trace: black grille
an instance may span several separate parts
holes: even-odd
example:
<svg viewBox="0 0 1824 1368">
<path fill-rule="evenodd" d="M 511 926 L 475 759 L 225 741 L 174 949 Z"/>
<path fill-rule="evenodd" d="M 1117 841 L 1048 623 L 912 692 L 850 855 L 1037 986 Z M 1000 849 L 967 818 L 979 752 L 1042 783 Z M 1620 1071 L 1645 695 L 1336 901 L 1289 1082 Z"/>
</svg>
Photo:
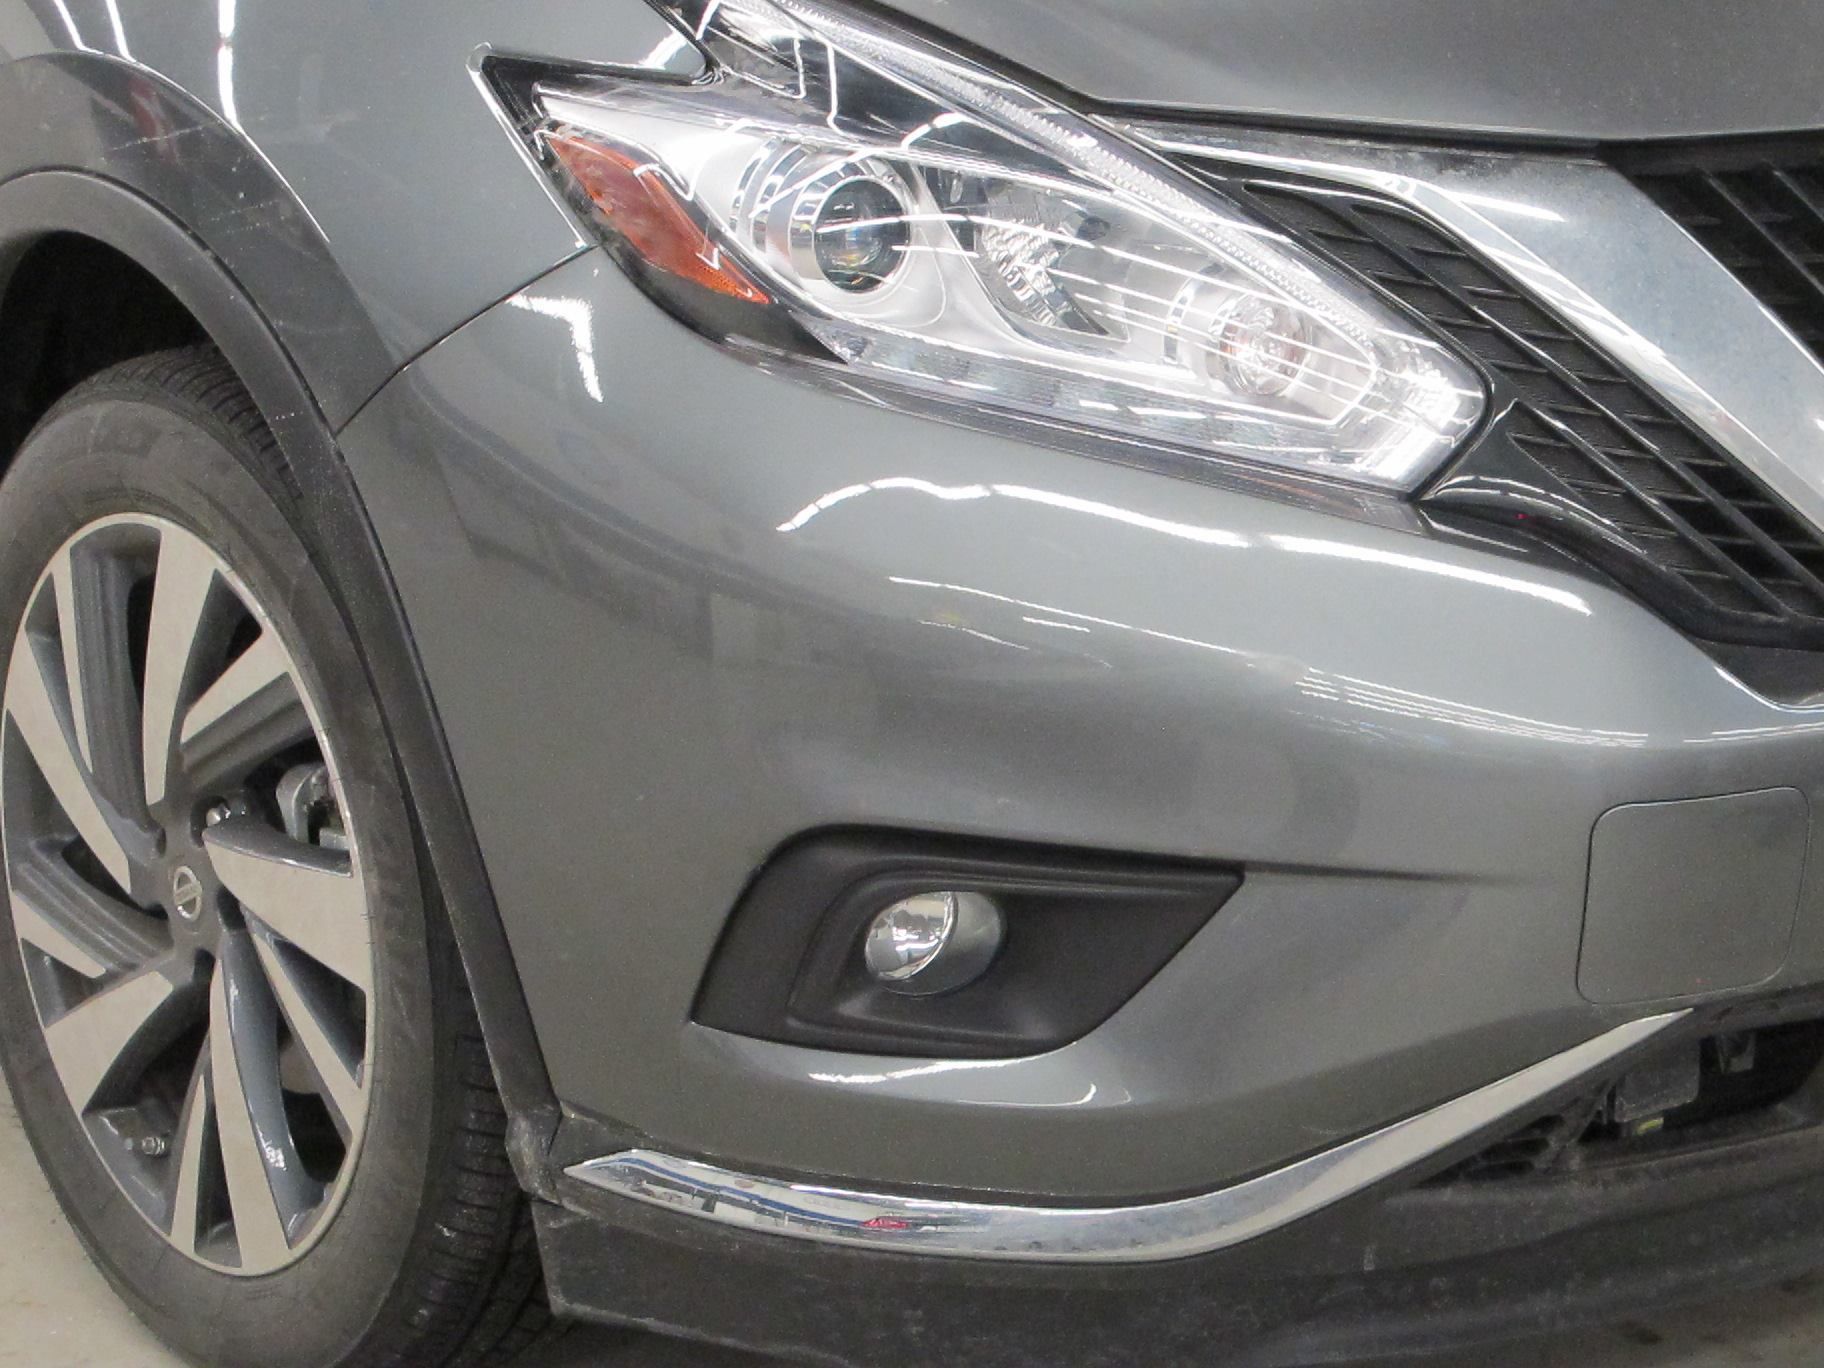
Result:
<svg viewBox="0 0 1824 1368">
<path fill-rule="evenodd" d="M 1403 208 L 1369 196 L 1295 184 L 1256 182 L 1223 186 L 1393 296 L 1479 363 L 1493 390 L 1496 421 L 1470 451 L 1421 497 L 1434 510 L 1455 509 L 1551 540 L 1598 566 L 1692 634 L 1721 642 L 1824 648 L 1824 538 L 1783 500 L 1630 375 L 1448 235 Z"/>
<path fill-rule="evenodd" d="M 1690 1090 L 1665 1108 L 1630 1114 L 1622 1099 L 1625 1080 L 1610 1079 L 1567 1101 L 1559 1110 L 1534 1118 L 1430 1180 L 1435 1185 L 1502 1180 L 1572 1172 L 1612 1162 L 1656 1158 L 1824 1124 L 1811 1084 L 1824 1058 L 1824 1020 L 1810 1019 L 1730 1032 L 1675 1045 L 1670 1053 L 1686 1052 L 1692 1065 Z"/>
<path fill-rule="evenodd" d="M 1552 1171 L 1568 1147 L 1581 1137 L 1577 1119 L 1568 1114 L 1555 1114 L 1538 1118 L 1438 1176 L 1433 1182 L 1440 1185 L 1457 1182 L 1471 1182 L 1530 1176 Z M 1582 1116 L 1582 1122 L 1587 1125 L 1590 1117 Z"/>
<path fill-rule="evenodd" d="M 1824 148 L 1773 145 L 1703 156 L 1701 160 L 1676 155 L 1623 163 L 1635 181 L 1749 288 L 1815 354 L 1824 356 Z"/>
</svg>

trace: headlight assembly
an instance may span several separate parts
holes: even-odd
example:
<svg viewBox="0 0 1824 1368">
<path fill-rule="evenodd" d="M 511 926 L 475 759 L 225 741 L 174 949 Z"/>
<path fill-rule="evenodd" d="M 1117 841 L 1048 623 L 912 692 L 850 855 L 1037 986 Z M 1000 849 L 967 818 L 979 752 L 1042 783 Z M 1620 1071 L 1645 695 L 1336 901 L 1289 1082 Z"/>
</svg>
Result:
<svg viewBox="0 0 1824 1368">
<path fill-rule="evenodd" d="M 1278 231 L 1100 125 L 965 61 L 811 0 L 654 0 L 707 54 L 709 76 L 692 84 L 632 74 L 545 74 L 522 101 L 535 148 L 637 281 L 679 317 L 731 346 L 784 355 L 877 395 L 917 394 L 983 420 L 991 415 L 1098 434 L 1107 441 L 1295 470 L 1392 490 L 1408 490 L 1432 473 L 1477 422 L 1485 399 L 1474 371 L 1369 290 Z"/>
</svg>

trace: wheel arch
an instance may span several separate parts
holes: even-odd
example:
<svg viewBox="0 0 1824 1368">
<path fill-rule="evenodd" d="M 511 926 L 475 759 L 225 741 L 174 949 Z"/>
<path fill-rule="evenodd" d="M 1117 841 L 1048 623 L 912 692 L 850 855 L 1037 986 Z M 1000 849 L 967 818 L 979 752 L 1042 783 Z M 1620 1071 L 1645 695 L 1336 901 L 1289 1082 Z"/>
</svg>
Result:
<svg viewBox="0 0 1824 1368">
<path fill-rule="evenodd" d="M 405 361 L 387 348 L 359 292 L 347 278 L 315 217 L 252 138 L 172 82 L 139 64 L 90 52 L 39 53 L 0 65 L 0 186 L 8 195 L 0 220 L 0 280 L 16 268 L 18 243 L 38 231 L 73 230 L 122 250 L 163 282 L 201 320 L 210 309 L 149 217 L 132 209 L 153 208 L 232 277 L 235 295 L 259 300 L 259 311 L 315 394 L 332 428 L 338 428 Z M 109 189 L 125 192 L 141 204 L 107 199 Z M 44 176 L 74 176 L 53 190 Z"/>
<path fill-rule="evenodd" d="M 21 354 L 19 314 L 31 294 L 57 289 L 20 272 L 51 243 L 108 253 L 134 274 L 137 289 L 149 281 L 180 311 L 159 323 L 215 344 L 247 387 L 275 435 L 311 541 L 356 636 L 358 650 L 386 707 L 392 742 L 419 824 L 423 864 L 452 925 L 510 1118 L 509 1147 L 522 1184 L 541 1195 L 547 1186 L 545 1160 L 558 1109 L 449 753 L 390 574 L 323 405 L 278 330 L 220 253 L 141 189 L 95 170 L 49 169 L 18 173 L 0 184 L 0 389 L 38 360 Z M 13 443 L 0 450 L 0 464 L 11 458 Z M 307 273 L 290 288 L 309 286 Z"/>
</svg>

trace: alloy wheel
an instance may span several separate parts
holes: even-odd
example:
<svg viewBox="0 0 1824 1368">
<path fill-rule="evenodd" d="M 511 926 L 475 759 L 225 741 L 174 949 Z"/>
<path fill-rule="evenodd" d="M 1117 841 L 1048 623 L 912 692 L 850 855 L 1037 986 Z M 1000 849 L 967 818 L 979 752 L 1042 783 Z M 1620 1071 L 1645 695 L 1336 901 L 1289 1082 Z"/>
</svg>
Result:
<svg viewBox="0 0 1824 1368">
<path fill-rule="evenodd" d="M 0 821 L 13 926 L 48 1053 L 63 1090 L 104 1166 L 141 1215 L 186 1257 L 229 1274 L 264 1275 L 296 1262 L 330 1223 L 354 1172 L 368 1107 L 375 969 L 368 889 L 319 711 L 275 618 L 203 539 L 163 517 L 122 514 L 89 524 L 62 546 L 31 594 L 6 673 L 0 755 Z"/>
</svg>

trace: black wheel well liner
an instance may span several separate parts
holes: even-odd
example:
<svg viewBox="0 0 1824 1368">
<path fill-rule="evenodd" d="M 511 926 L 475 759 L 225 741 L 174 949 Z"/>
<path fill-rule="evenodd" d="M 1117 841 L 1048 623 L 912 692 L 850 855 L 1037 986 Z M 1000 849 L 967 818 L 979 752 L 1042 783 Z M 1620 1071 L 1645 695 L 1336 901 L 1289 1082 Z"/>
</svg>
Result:
<svg viewBox="0 0 1824 1368">
<path fill-rule="evenodd" d="M 44 169 L 0 183 L 0 372 L 19 364 L 42 371 L 42 357 L 15 355 L 33 320 L 13 314 L 12 306 L 56 288 L 20 275 L 18 268 L 50 244 L 85 244 L 80 250 L 109 252 L 164 291 L 157 318 L 138 319 L 155 347 L 193 322 L 189 338 L 213 342 L 246 386 L 274 433 L 333 592 L 354 628 L 358 649 L 386 710 L 393 747 L 418 818 L 427 874 L 452 924 L 509 1116 L 509 1148 L 521 1182 L 536 1195 L 550 1196 L 545 1159 L 560 1114 L 449 752 L 384 556 L 330 426 L 306 382 L 262 312 L 218 257 L 158 205 L 118 183 L 87 172 Z M 0 424 L 27 422 L 40 394 L 1 399 Z M 0 425 L 0 465 L 9 459 L 23 433 Z"/>
<path fill-rule="evenodd" d="M 126 255 L 92 237 L 66 231 L 43 234 L 17 253 L 0 300 L 0 356 L 6 363 L 0 374 L 0 468 L 11 459 L 34 425 L 60 397 L 83 380 L 119 362 L 137 356 L 205 341 L 200 322 L 154 277 Z"/>
</svg>

